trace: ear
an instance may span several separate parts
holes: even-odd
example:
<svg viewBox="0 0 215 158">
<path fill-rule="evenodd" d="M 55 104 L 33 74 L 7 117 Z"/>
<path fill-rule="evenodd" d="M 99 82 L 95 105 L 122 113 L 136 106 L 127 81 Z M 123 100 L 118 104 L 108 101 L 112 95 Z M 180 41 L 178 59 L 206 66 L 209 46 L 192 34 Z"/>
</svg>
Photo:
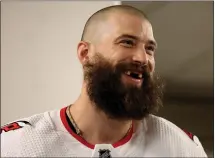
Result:
<svg viewBox="0 0 215 158">
<path fill-rule="evenodd" d="M 79 60 L 80 61 L 82 65 L 87 61 L 89 60 L 89 43 L 82 41 L 80 42 L 79 43 L 77 49 L 77 53 Z"/>
</svg>

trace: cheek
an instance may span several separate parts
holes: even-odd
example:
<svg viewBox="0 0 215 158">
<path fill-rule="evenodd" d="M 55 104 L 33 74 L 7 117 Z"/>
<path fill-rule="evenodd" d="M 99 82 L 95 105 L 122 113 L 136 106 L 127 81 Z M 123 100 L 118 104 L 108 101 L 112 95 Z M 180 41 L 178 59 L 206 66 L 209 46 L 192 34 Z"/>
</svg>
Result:
<svg viewBox="0 0 215 158">
<path fill-rule="evenodd" d="M 119 49 L 111 49 L 111 51 L 109 53 L 110 56 L 109 56 L 112 61 L 120 61 L 126 58 L 127 58 L 126 55 L 127 54 L 129 53 L 126 53 L 123 51 Z"/>
<path fill-rule="evenodd" d="M 150 72 L 154 72 L 155 70 L 155 62 L 154 57 L 153 57 L 149 59 L 149 64 L 148 62 L 149 66 Z"/>
<path fill-rule="evenodd" d="M 128 59 L 128 58 L 132 58 L 132 57 L 135 52 L 133 49 L 123 48 L 125 47 L 121 46 L 117 45 L 119 46 L 115 46 L 113 50 L 112 48 L 112 58 L 117 60 L 119 61 L 123 60 L 121 61 Z"/>
</svg>

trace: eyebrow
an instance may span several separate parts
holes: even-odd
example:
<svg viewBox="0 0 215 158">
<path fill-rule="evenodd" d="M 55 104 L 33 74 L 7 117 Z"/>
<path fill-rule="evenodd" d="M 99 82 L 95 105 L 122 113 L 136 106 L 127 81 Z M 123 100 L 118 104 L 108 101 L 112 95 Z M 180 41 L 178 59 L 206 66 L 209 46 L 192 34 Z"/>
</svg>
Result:
<svg viewBox="0 0 215 158">
<path fill-rule="evenodd" d="M 140 41 L 143 41 L 138 37 L 133 35 L 127 34 L 123 34 L 121 35 L 118 37 L 117 37 L 115 41 L 117 41 L 121 39 L 122 38 L 128 38 Z M 149 40 L 147 41 L 150 45 L 154 45 L 157 49 L 157 42 L 154 40 Z"/>
</svg>

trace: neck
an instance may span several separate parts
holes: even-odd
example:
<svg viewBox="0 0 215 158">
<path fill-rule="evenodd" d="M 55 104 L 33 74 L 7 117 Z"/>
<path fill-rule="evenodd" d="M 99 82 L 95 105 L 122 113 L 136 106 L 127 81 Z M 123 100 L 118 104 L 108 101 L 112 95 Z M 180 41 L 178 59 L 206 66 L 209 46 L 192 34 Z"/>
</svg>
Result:
<svg viewBox="0 0 215 158">
<path fill-rule="evenodd" d="M 71 107 L 70 110 L 71 114 L 79 129 L 80 129 L 85 140 L 91 144 L 100 144 L 105 143 L 112 144 L 118 141 L 124 137 L 128 132 L 131 126 L 132 120 L 123 121 L 115 120 L 108 118 L 102 111 L 98 111 L 95 106 L 91 103 L 86 92 L 86 88 L 84 87 L 83 86 L 81 94 L 79 97 Z"/>
</svg>

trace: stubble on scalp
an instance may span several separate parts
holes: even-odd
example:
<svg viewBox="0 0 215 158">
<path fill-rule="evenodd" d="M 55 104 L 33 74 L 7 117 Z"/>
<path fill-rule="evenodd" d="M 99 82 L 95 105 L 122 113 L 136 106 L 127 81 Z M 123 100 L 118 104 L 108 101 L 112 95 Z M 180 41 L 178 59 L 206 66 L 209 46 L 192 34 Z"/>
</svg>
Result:
<svg viewBox="0 0 215 158">
<path fill-rule="evenodd" d="M 87 41 L 85 42 L 95 43 L 99 41 L 102 36 L 103 28 L 104 27 L 105 27 L 110 17 L 114 17 L 117 14 L 121 14 L 121 16 L 130 15 L 132 15 L 143 19 L 148 21 L 148 19 L 144 12 L 143 12 L 140 10 L 131 6 L 125 5 L 115 5 L 117 6 L 112 6 L 104 8 L 98 11 L 91 16 L 87 21 L 84 27 L 83 33 L 82 34 L 81 41 Z"/>
</svg>

